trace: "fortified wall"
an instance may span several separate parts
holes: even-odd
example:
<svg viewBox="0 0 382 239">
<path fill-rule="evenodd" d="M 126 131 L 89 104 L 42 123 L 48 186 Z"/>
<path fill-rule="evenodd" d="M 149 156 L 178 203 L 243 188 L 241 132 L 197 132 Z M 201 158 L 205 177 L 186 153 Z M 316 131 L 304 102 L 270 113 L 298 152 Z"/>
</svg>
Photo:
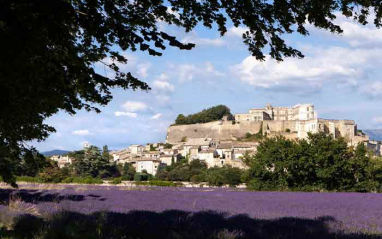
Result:
<svg viewBox="0 0 382 239">
<path fill-rule="evenodd" d="M 269 104 L 264 108 L 251 109 L 247 114 L 234 114 L 234 120 L 228 120 L 227 116 L 221 120 L 208 123 L 185 125 L 178 125 L 170 126 L 167 131 L 167 137 L 166 141 L 170 143 L 180 143 L 185 137 L 188 139 L 211 139 L 223 141 L 224 140 L 236 140 L 245 136 L 246 133 L 254 134 L 259 132 L 260 130 L 270 136 L 282 135 L 287 138 L 292 139 L 303 139 L 308 137 L 308 133 L 313 133 L 324 132 L 330 134 L 335 138 L 340 137 L 346 138 L 351 145 L 355 145 L 361 142 L 365 142 L 369 139 L 367 135 L 364 135 L 357 132 L 357 124 L 352 120 L 346 120 L 324 119 L 318 118 L 316 113 L 312 104 L 299 104 L 292 107 L 273 107 Z"/>
<path fill-rule="evenodd" d="M 254 134 L 259 132 L 262 126 L 262 122 L 252 122 L 254 121 L 236 123 L 233 121 L 222 120 L 206 123 L 195 124 L 187 125 L 176 125 L 170 126 L 167 130 L 167 135 L 166 142 L 170 143 L 174 143 L 181 142 L 184 137 L 188 139 L 199 138 L 209 138 L 219 140 L 235 140 L 238 138 L 245 136 L 246 133 Z"/>
</svg>

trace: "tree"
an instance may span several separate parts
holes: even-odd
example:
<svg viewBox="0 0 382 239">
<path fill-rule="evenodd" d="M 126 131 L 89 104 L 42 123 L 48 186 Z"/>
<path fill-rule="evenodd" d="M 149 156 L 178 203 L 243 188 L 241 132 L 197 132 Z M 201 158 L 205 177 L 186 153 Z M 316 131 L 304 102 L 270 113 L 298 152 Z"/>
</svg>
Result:
<svg viewBox="0 0 382 239">
<path fill-rule="evenodd" d="M 39 173 L 46 167 L 52 166 L 51 165 L 51 160 L 49 160 L 35 150 L 27 151 L 23 156 L 20 163 L 18 172 L 17 173 L 18 175 L 34 177 Z"/>
<path fill-rule="evenodd" d="M 173 145 L 169 143 L 165 143 L 163 147 L 165 148 L 163 149 L 172 149 Z"/>
<path fill-rule="evenodd" d="M 252 156 L 246 155 L 244 161 L 250 168 L 243 176 L 244 181 L 247 182 L 249 187 L 260 190 L 265 189 L 270 190 L 290 188 L 313 188 L 329 190 L 356 191 L 375 191 L 378 187 L 381 167 L 378 164 L 378 160 L 372 159 L 369 155 L 365 145 L 360 144 L 355 147 L 348 147 L 347 143 L 344 138 L 334 138 L 330 135 L 323 133 L 309 134 L 307 139 L 297 140 L 288 140 L 283 137 L 269 138 L 265 139 L 258 147 L 256 155 Z"/>
<path fill-rule="evenodd" d="M 222 119 L 223 116 L 227 115 L 231 116 L 230 110 L 227 106 L 223 105 L 218 105 L 207 109 L 205 109 L 200 112 L 186 116 L 182 114 L 178 115 L 177 119 L 175 120 L 175 124 L 178 125 L 186 124 L 205 123 Z"/>
<path fill-rule="evenodd" d="M 136 171 L 133 165 L 130 163 L 125 162 L 123 165 L 121 172 L 122 176 L 123 181 L 124 180 L 127 180 L 132 181 L 134 178 L 135 173 L 136 175 Z"/>
<path fill-rule="evenodd" d="M 85 149 L 84 157 L 82 158 L 77 159 L 74 164 L 74 167 L 79 175 L 84 176 L 88 176 L 95 177 L 102 176 L 102 174 L 105 174 L 105 169 L 107 172 L 109 168 L 110 170 L 110 165 L 109 158 L 104 156 L 101 152 L 99 148 L 95 146 L 91 146 Z"/>
<path fill-rule="evenodd" d="M 150 90 L 149 86 L 135 77 L 130 73 L 121 71 L 120 65 L 127 63 L 127 59 L 119 50 L 144 51 L 153 56 L 161 56 L 168 45 L 184 50 L 192 49 L 195 44 L 182 42 L 158 28 L 158 22 L 175 25 L 190 33 L 199 23 L 208 28 L 216 27 L 222 37 L 227 31 L 227 21 L 232 22 L 235 27 L 244 26 L 249 27 L 243 34 L 243 40 L 251 54 L 260 60 L 265 60 L 265 48 L 271 57 L 280 61 L 285 57 L 304 57 L 301 52 L 286 44 L 282 36 L 296 31 L 302 35 L 309 35 L 305 27 L 307 23 L 334 33 L 341 33 L 342 29 L 333 22 L 337 10 L 365 25 L 371 11 L 375 12 L 374 25 L 381 27 L 382 7 L 379 0 L 335 0 L 285 1 L 199 0 L 143 0 L 123 1 L 113 0 L 107 1 L 95 0 L 89 1 L 63 0 L 0 0 L 0 38 L 3 42 L 0 47 L 0 144 L 0 173 L 5 181 L 11 183 L 15 182 L 14 173 L 22 155 L 31 148 L 23 143 L 32 140 L 42 141 L 55 131 L 53 127 L 44 124 L 44 120 L 60 111 L 64 111 L 74 115 L 80 109 L 101 111 L 96 107 L 108 104 L 112 98 L 111 89 L 115 87 L 136 90 Z M 103 75 L 95 71 L 95 64 L 102 64 L 114 74 Z"/>
</svg>

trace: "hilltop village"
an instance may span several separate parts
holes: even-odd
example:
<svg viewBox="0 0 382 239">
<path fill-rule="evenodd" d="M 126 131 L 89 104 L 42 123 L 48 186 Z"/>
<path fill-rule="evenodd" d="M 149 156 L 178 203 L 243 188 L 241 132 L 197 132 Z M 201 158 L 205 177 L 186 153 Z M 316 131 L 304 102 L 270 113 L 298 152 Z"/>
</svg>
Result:
<svg viewBox="0 0 382 239">
<path fill-rule="evenodd" d="M 346 139 L 349 146 L 355 146 L 360 143 L 364 143 L 372 153 L 379 156 L 382 154 L 382 147 L 380 142 L 370 141 L 368 136 L 358 129 L 356 123 L 352 120 L 338 120 L 318 118 L 313 104 L 298 104 L 292 107 L 276 107 L 268 104 L 263 108 L 250 109 L 248 113 L 228 115 L 212 122 L 180 125 L 171 125 L 167 131 L 166 143 L 154 143 L 143 145 L 133 145 L 118 151 L 112 151 L 113 161 L 117 163 L 131 163 L 138 172 L 146 171 L 150 174 L 155 175 L 160 167 L 170 165 L 185 157 L 190 161 L 197 159 L 203 161 L 210 167 L 229 165 L 240 168 L 246 168 L 242 157 L 246 154 L 255 155 L 260 141 L 263 137 L 274 137 L 280 135 L 288 139 L 306 139 L 309 133 L 324 132 L 331 135 L 335 138 L 342 137 Z M 57 161 L 60 167 L 73 162 L 69 156 L 52 156 L 53 160 Z"/>
</svg>

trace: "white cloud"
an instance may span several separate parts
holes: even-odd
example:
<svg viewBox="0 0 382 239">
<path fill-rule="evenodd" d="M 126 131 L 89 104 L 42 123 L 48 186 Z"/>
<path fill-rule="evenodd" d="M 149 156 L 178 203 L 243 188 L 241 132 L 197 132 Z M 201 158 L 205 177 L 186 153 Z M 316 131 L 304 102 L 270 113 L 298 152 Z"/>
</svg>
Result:
<svg viewBox="0 0 382 239">
<path fill-rule="evenodd" d="M 132 112 L 143 111 L 147 109 L 149 107 L 144 102 L 132 101 L 126 101 L 122 106 L 126 112 Z"/>
<path fill-rule="evenodd" d="M 129 117 L 131 118 L 135 118 L 137 117 L 137 113 L 127 112 L 117 111 L 113 114 L 118 117 L 123 116 Z"/>
<path fill-rule="evenodd" d="M 73 135 L 77 135 L 81 136 L 92 135 L 92 133 L 90 133 L 90 131 L 86 129 L 82 130 L 76 130 L 72 132 Z"/>
<path fill-rule="evenodd" d="M 174 90 L 174 85 L 170 84 L 169 82 L 165 81 L 155 80 L 157 81 L 154 81 L 152 85 L 153 85 L 154 89 L 156 89 L 162 91 L 173 92 Z"/>
<path fill-rule="evenodd" d="M 161 74 L 157 77 L 159 81 L 160 80 L 162 81 L 166 81 L 170 78 L 169 77 L 167 74 L 163 73 Z"/>
<path fill-rule="evenodd" d="M 193 80 L 196 72 L 198 71 L 198 69 L 195 65 L 191 64 L 182 64 L 178 66 L 178 71 L 177 71 L 179 75 L 179 79 L 181 82 Z"/>
<path fill-rule="evenodd" d="M 380 124 L 382 124 L 382 116 L 378 117 L 374 117 L 373 119 L 373 122 Z"/>
<path fill-rule="evenodd" d="M 310 48 L 309 52 L 312 56 L 308 56 L 303 59 L 287 58 L 282 62 L 278 62 L 267 56 L 266 61 L 262 62 L 257 60 L 253 57 L 247 57 L 241 63 L 236 65 L 231 68 L 231 73 L 242 81 L 255 86 L 266 88 L 283 88 L 287 87 L 298 88 L 302 91 L 308 91 L 320 89 L 324 83 L 330 82 L 347 86 L 360 88 L 360 86 L 368 84 L 369 75 L 370 69 L 377 67 L 382 63 L 380 56 L 382 55 L 382 49 L 353 49 L 337 47 L 324 48 Z M 373 88 L 381 89 L 380 82 Z M 370 94 L 369 91 L 364 90 L 365 93 Z"/>
<path fill-rule="evenodd" d="M 224 76 L 225 74 L 221 72 L 217 71 L 211 62 L 206 62 L 205 68 L 206 72 L 214 76 Z"/>
<path fill-rule="evenodd" d="M 242 27 L 240 26 L 238 27 L 233 27 L 229 28 L 227 32 L 227 36 L 234 37 L 239 37 L 241 38 L 245 32 L 249 30 L 250 29 L 246 27 Z"/>
<path fill-rule="evenodd" d="M 150 67 L 151 69 L 151 63 L 141 63 L 137 65 L 137 72 L 138 76 L 142 77 L 143 78 L 147 78 L 148 76 L 148 71 Z"/>
<path fill-rule="evenodd" d="M 369 15 L 368 20 L 369 24 L 365 25 L 360 24 L 350 18 L 346 18 L 342 13 L 338 12 L 335 14 L 336 18 L 333 22 L 338 25 L 343 29 L 343 33 L 335 39 L 343 40 L 348 43 L 352 47 L 379 47 L 382 43 L 382 29 L 377 29 L 373 23 L 373 19 L 375 18 L 375 14 Z M 311 33 L 321 33 L 327 36 L 336 36 L 328 31 L 316 28 L 308 23 L 307 28 Z"/>
<path fill-rule="evenodd" d="M 195 65 L 197 64 L 188 64 L 190 63 L 180 64 L 176 65 L 174 64 L 169 67 L 169 71 L 168 74 L 175 78 L 176 78 L 181 82 L 191 81 L 197 78 L 200 79 L 205 79 L 211 77 L 220 77 L 225 75 L 225 74 L 215 69 L 214 65 L 210 62 L 205 62 L 207 63 Z"/>
<path fill-rule="evenodd" d="M 123 56 L 127 59 L 127 63 L 126 64 L 122 64 L 115 61 L 114 64 L 116 64 L 122 72 L 129 72 L 134 76 L 140 78 L 147 78 L 149 75 L 149 70 L 151 69 L 152 65 L 150 62 L 146 61 L 139 60 L 139 58 L 135 55 L 124 53 L 122 53 L 122 57 Z M 110 68 L 105 65 L 101 63 L 97 63 L 96 66 L 96 71 L 104 76 L 112 78 L 115 77 L 115 73 Z M 108 65 L 113 63 L 113 60 L 109 57 L 107 57 L 102 60 L 102 62 Z"/>
<path fill-rule="evenodd" d="M 195 43 L 197 47 L 198 46 L 212 46 L 219 47 L 228 45 L 228 42 L 220 37 L 216 38 L 205 38 L 199 37 L 195 31 L 194 31 L 188 35 L 181 40 L 182 43 Z"/>
<path fill-rule="evenodd" d="M 158 102 L 162 104 L 165 104 L 171 101 L 170 100 L 171 98 L 167 95 L 157 95 L 156 98 Z"/>
<path fill-rule="evenodd" d="M 374 97 L 382 96 L 382 81 L 374 81 L 369 83 L 361 85 L 359 91 L 361 92 L 359 93 L 365 94 L 369 96 Z"/>
<path fill-rule="evenodd" d="M 159 113 L 155 114 L 155 115 L 150 118 L 152 119 L 158 119 L 163 115 L 160 113 Z"/>
</svg>

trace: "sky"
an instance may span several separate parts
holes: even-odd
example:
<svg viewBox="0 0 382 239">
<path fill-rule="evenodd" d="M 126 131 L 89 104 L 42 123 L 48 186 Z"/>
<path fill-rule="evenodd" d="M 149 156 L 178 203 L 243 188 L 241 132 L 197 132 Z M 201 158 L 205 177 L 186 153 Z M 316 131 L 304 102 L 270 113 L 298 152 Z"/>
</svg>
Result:
<svg viewBox="0 0 382 239">
<path fill-rule="evenodd" d="M 141 144 L 165 141 L 167 127 L 174 122 L 178 114 L 191 114 L 222 103 L 229 107 L 232 113 L 246 113 L 250 108 L 263 107 L 269 102 L 274 106 L 292 106 L 299 103 L 313 103 L 319 118 L 334 119 L 354 119 L 360 129 L 382 129 L 382 113 L 381 109 L 382 99 L 382 30 L 372 25 L 362 26 L 338 14 L 336 21 L 344 31 L 340 36 L 308 26 L 310 35 L 305 37 L 295 34 L 284 36 L 288 44 L 302 51 L 305 59 L 289 58 L 280 63 L 268 57 L 263 63 L 251 57 L 241 37 L 246 28 L 228 26 L 228 33 L 222 38 L 215 29 L 210 30 L 199 26 L 190 33 L 186 34 L 180 29 L 160 23 L 160 27 L 168 33 L 176 36 L 183 42 L 195 43 L 196 47 L 190 51 L 167 47 L 162 57 L 153 57 L 144 52 L 122 52 L 128 59 L 128 63 L 120 68 L 149 84 L 152 90 L 148 92 L 117 89 L 113 89 L 113 100 L 105 107 L 101 107 L 102 113 L 80 111 L 75 116 L 62 112 L 47 119 L 45 123 L 55 127 L 56 131 L 43 142 L 30 143 L 42 152 L 55 149 L 70 150 L 82 149 L 84 142 L 99 146 L 108 145 L 109 149 L 121 149 L 133 144 Z M 110 71 L 100 64 L 95 67 L 100 74 L 111 75 Z"/>
</svg>

